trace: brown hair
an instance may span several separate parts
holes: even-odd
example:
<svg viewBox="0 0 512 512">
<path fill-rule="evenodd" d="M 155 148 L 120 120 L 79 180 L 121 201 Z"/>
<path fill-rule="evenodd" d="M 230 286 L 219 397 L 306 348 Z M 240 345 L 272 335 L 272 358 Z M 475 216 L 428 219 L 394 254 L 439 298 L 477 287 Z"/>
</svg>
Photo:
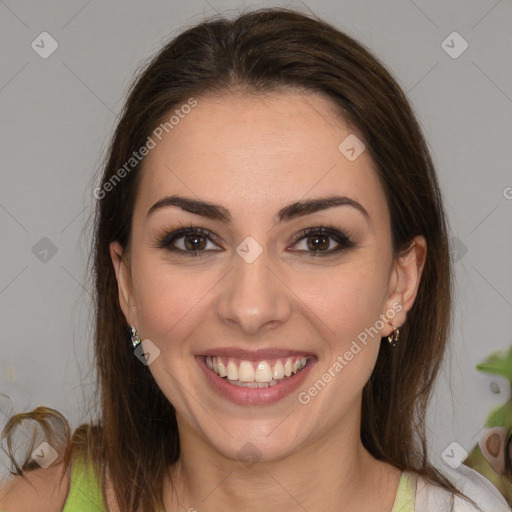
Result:
<svg viewBox="0 0 512 512">
<path fill-rule="evenodd" d="M 443 358 L 451 319 L 451 274 L 446 221 L 435 171 L 424 138 L 407 99 L 389 72 L 363 45 L 324 21 L 288 9 L 268 8 L 240 14 L 235 20 L 216 16 L 185 30 L 159 51 L 133 83 L 110 146 L 101 185 L 105 197 L 99 198 L 95 221 L 94 270 L 96 301 L 95 349 L 101 405 L 101 426 L 82 425 L 75 430 L 70 447 L 89 452 L 104 483 L 105 461 L 114 470 L 110 476 L 122 511 L 151 510 L 160 503 L 162 479 L 167 468 L 179 458 L 180 446 L 174 408 L 157 386 L 147 366 L 141 364 L 129 348 L 127 324 L 119 304 L 116 279 L 109 252 L 109 244 L 114 240 L 129 249 L 132 213 L 142 161 L 111 187 L 104 187 L 146 141 L 164 117 L 192 97 L 243 91 L 252 95 L 290 89 L 324 93 L 333 103 L 344 120 L 356 128 L 376 166 L 390 209 L 393 248 L 396 255 L 408 247 L 414 235 L 423 235 L 427 240 L 428 253 L 415 304 L 409 312 L 396 349 L 383 342 L 375 368 L 363 392 L 361 430 L 362 443 L 374 457 L 402 469 L 412 470 L 459 495 L 457 489 L 427 461 L 425 415 L 433 384 Z M 66 464 L 70 456 L 69 446 L 65 455 Z"/>
</svg>

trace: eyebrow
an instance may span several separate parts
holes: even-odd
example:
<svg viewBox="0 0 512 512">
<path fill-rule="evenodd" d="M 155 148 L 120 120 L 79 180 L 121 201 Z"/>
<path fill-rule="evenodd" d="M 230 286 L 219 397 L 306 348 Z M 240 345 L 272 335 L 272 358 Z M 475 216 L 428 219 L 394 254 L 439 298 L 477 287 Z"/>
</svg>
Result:
<svg viewBox="0 0 512 512">
<path fill-rule="evenodd" d="M 277 224 L 283 221 L 289 221 L 299 217 L 309 215 L 322 210 L 340 206 L 349 206 L 354 208 L 363 214 L 367 221 L 370 221 L 370 216 L 364 207 L 358 202 L 346 196 L 331 195 L 331 196 L 317 198 L 293 202 L 281 209 L 274 218 Z M 230 223 L 232 218 L 229 210 L 222 206 L 214 203 L 185 197 L 177 195 L 172 195 L 159 200 L 148 210 L 147 217 L 151 216 L 155 212 L 160 209 L 174 206 L 178 207 L 187 212 L 225 223 Z"/>
</svg>

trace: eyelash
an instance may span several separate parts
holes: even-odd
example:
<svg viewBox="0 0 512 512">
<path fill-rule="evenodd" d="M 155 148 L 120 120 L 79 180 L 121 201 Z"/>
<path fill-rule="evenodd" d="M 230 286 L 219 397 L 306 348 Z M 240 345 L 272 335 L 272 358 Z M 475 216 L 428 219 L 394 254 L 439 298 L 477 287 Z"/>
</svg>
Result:
<svg viewBox="0 0 512 512">
<path fill-rule="evenodd" d="M 295 235 L 293 239 L 293 245 L 296 245 L 301 240 L 315 235 L 320 236 L 324 236 L 332 239 L 339 244 L 337 248 L 326 251 L 297 251 L 300 252 L 309 252 L 309 257 L 326 257 L 355 247 L 356 243 L 351 239 L 350 235 L 340 231 L 341 227 L 337 227 L 332 225 L 322 225 L 312 228 L 305 228 Z M 178 239 L 194 235 L 199 235 L 206 238 L 212 242 L 215 242 L 209 237 L 213 234 L 209 231 L 192 225 L 187 226 L 181 225 L 172 231 L 164 230 L 158 237 L 157 248 L 163 249 L 186 256 L 195 257 L 200 257 L 204 255 L 200 253 L 212 252 L 210 250 L 188 251 L 170 246 Z M 213 252 L 221 252 L 216 250 Z"/>
</svg>

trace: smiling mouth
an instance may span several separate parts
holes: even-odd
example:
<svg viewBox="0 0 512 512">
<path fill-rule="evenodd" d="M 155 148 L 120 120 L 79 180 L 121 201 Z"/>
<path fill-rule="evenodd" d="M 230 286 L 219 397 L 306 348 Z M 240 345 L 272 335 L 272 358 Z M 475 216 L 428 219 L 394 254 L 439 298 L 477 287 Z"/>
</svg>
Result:
<svg viewBox="0 0 512 512">
<path fill-rule="evenodd" d="M 299 356 L 270 359 L 259 361 L 253 361 L 221 356 L 204 356 L 206 365 L 211 371 L 231 384 L 235 386 L 250 388 L 265 388 L 274 386 L 291 378 L 305 368 L 309 361 L 314 356 Z"/>
</svg>

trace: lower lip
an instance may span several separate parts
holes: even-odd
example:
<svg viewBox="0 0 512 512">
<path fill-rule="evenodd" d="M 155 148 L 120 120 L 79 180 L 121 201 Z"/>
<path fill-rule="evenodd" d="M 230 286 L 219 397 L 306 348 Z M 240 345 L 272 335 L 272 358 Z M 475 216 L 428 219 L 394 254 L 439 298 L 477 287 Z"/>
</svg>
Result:
<svg viewBox="0 0 512 512">
<path fill-rule="evenodd" d="M 234 403 L 241 405 L 266 405 L 274 403 L 289 395 L 299 387 L 306 378 L 310 370 L 316 363 L 316 359 L 311 357 L 304 368 L 299 372 L 283 381 L 270 387 L 262 388 L 253 388 L 236 386 L 231 384 L 208 368 L 204 356 L 196 356 L 199 365 L 202 369 L 208 381 L 217 392 Z"/>
</svg>

